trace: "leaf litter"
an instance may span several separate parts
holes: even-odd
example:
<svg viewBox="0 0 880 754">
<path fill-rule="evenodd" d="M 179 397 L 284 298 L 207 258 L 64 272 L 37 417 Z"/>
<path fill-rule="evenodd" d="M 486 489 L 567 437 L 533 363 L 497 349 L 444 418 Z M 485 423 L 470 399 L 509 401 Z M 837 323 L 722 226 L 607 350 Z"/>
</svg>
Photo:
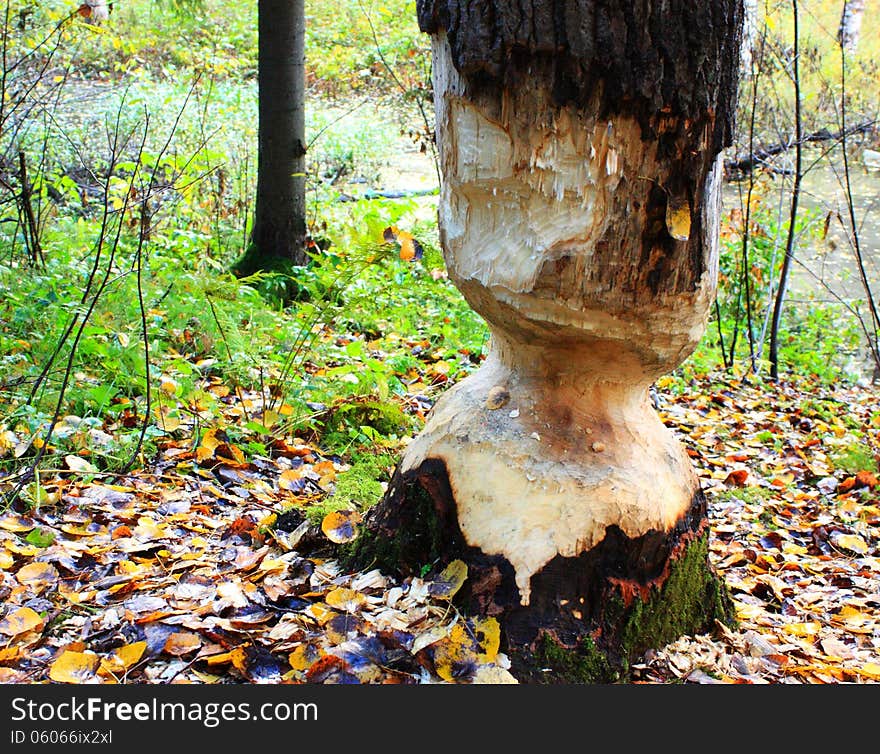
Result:
<svg viewBox="0 0 880 754">
<path fill-rule="evenodd" d="M 0 512 L 0 639 L 0 682 L 122 683 L 515 683 L 495 619 L 460 615 L 452 599 L 468 578 L 465 564 L 456 560 L 439 573 L 397 581 L 377 570 L 348 574 L 336 561 L 313 555 L 321 544 L 348 542 L 358 534 L 359 510 L 330 510 L 318 524 L 308 514 L 311 506 L 329 497 L 347 464 L 298 436 L 274 441 L 265 455 L 247 456 L 218 423 L 196 443 L 170 440 L 150 466 L 111 480 L 87 475 L 84 465 L 69 460 L 64 471 L 40 480 L 50 502 L 28 510 Z M 876 477 L 880 412 L 872 389 L 785 382 L 770 387 L 714 374 L 674 391 L 671 379 L 660 383 L 660 416 L 683 440 L 707 495 L 712 526 L 710 559 L 730 587 L 740 623 L 734 631 L 719 624 L 712 634 L 682 638 L 645 656 L 633 669 L 633 683 L 862 683 L 880 680 L 880 493 Z M 840 460 L 854 447 L 871 468 L 857 468 Z M 225 418 L 230 427 L 242 417 L 231 408 Z"/>
</svg>

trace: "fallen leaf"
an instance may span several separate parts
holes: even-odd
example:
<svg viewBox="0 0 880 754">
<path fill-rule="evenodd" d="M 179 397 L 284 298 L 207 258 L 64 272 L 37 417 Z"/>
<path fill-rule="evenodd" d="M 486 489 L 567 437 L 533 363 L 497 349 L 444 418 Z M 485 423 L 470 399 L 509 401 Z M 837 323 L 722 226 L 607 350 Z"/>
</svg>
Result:
<svg viewBox="0 0 880 754">
<path fill-rule="evenodd" d="M 877 488 L 880 483 L 875 475 L 868 471 L 859 471 L 855 477 L 857 486 L 866 487 L 873 489 Z"/>
<path fill-rule="evenodd" d="M 853 534 L 845 534 L 835 532 L 831 538 L 832 543 L 836 546 L 850 551 L 860 555 L 866 555 L 869 549 L 867 544 L 861 536 Z"/>
<path fill-rule="evenodd" d="M 97 473 L 98 469 L 89 461 L 79 456 L 70 454 L 65 456 L 65 461 L 67 468 L 78 473 Z"/>
<path fill-rule="evenodd" d="M 164 652 L 173 656 L 182 656 L 190 653 L 198 649 L 202 646 L 202 639 L 198 634 L 191 632 L 175 632 L 168 636 L 163 649 Z"/>
<path fill-rule="evenodd" d="M 437 578 L 428 585 L 428 593 L 432 596 L 439 599 L 450 600 L 459 590 L 467 578 L 468 570 L 467 565 L 461 560 L 457 559 L 450 562 Z"/>
<path fill-rule="evenodd" d="M 322 521 L 321 527 L 322 531 L 332 543 L 343 544 L 353 541 L 358 536 L 357 524 L 362 521 L 361 515 L 356 511 L 334 511 L 327 514 Z"/>
<path fill-rule="evenodd" d="M 30 519 L 24 516 L 9 514 L 0 519 L 0 529 L 16 533 L 29 531 L 35 528 L 36 524 Z"/>
<path fill-rule="evenodd" d="M 125 672 L 139 661 L 142 657 L 147 648 L 147 641 L 140 641 L 130 644 L 124 645 L 114 650 L 111 656 L 107 658 L 103 658 L 100 663 L 99 674 L 104 675 L 114 675 Z"/>
<path fill-rule="evenodd" d="M 730 472 L 724 480 L 724 484 L 739 487 L 744 486 L 748 478 L 749 472 L 745 469 L 739 469 Z"/>
<path fill-rule="evenodd" d="M 691 210 L 689 202 L 686 196 L 681 196 L 675 197 L 669 196 L 667 200 L 666 213 L 665 219 L 668 232 L 675 239 L 681 241 L 685 241 L 689 238 L 691 227 Z"/>
<path fill-rule="evenodd" d="M 518 684 L 517 679 L 507 670 L 496 665 L 482 665 L 477 668 L 472 680 L 472 684 Z"/>
<path fill-rule="evenodd" d="M 75 651 L 65 650 L 52 664 L 49 671 L 49 677 L 56 682 L 79 684 L 89 681 L 93 678 L 100 659 L 95 654 Z"/>
<path fill-rule="evenodd" d="M 347 612 L 354 612 L 365 604 L 366 598 L 363 594 L 351 589 L 340 587 L 328 593 L 325 597 L 325 603 L 331 607 L 341 609 Z"/>
<path fill-rule="evenodd" d="M 59 575 L 57 569 L 49 563 L 41 562 L 34 562 L 24 566 L 16 573 L 16 577 L 19 582 L 38 594 L 57 582 Z"/>
<path fill-rule="evenodd" d="M 0 620 L 0 633 L 9 636 L 15 636 L 39 628 L 43 626 L 44 620 L 37 612 L 28 607 L 21 607 L 9 613 Z"/>
</svg>

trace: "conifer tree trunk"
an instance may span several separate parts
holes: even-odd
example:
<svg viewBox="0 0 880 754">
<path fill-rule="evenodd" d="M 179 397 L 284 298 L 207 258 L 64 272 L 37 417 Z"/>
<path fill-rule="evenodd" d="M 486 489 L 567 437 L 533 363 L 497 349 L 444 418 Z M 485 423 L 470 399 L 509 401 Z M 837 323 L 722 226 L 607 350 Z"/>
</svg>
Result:
<svg viewBox="0 0 880 754">
<path fill-rule="evenodd" d="M 257 192 L 250 246 L 234 266 L 234 272 L 240 276 L 250 275 L 258 270 L 285 271 L 292 265 L 304 265 L 308 258 L 305 252 L 306 234 L 305 169 L 306 144 L 305 129 L 305 19 L 304 0 L 258 0 L 258 94 L 259 102 Z"/>
<path fill-rule="evenodd" d="M 628 665 L 643 651 L 731 618 L 725 587 L 709 565 L 706 502 L 686 452 L 652 409 L 647 390 L 654 380 L 684 361 L 702 335 L 717 286 L 720 151 L 731 139 L 740 52 L 742 0 L 631 2 L 624 0 L 419 0 L 419 26 L 432 37 L 436 123 L 443 175 L 439 214 L 441 240 L 450 277 L 492 329 L 491 349 L 483 367 L 440 397 L 422 433 L 408 446 L 384 499 L 367 515 L 365 530 L 351 552 L 352 563 L 378 563 L 401 574 L 462 558 L 470 569 L 461 607 L 500 620 L 506 649 L 521 681 L 605 681 L 626 676 Z"/>
</svg>

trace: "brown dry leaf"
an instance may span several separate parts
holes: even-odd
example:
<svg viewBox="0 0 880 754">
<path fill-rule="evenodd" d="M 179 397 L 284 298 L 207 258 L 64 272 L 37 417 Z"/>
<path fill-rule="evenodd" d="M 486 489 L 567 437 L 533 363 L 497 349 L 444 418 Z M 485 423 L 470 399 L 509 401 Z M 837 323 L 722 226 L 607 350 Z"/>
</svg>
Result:
<svg viewBox="0 0 880 754">
<path fill-rule="evenodd" d="M 857 486 L 866 487 L 873 489 L 877 488 L 880 483 L 878 480 L 876 475 L 868 471 L 859 471 L 855 477 Z"/>
<path fill-rule="evenodd" d="M 467 565 L 462 560 L 458 559 L 450 562 L 437 578 L 428 585 L 428 593 L 433 597 L 438 599 L 451 600 L 467 579 L 468 571 Z"/>
<path fill-rule="evenodd" d="M 323 532 L 331 542 L 338 544 L 344 544 L 352 541 L 358 536 L 357 524 L 361 522 L 362 518 L 359 512 L 345 510 L 343 511 L 334 511 L 326 515 L 322 522 L 321 528 Z"/>
<path fill-rule="evenodd" d="M 49 677 L 56 682 L 78 684 L 88 682 L 94 677 L 99 661 L 98 656 L 92 653 L 65 650 L 52 664 L 49 671 Z"/>
<path fill-rule="evenodd" d="M 13 637 L 31 630 L 42 628 L 44 620 L 37 612 L 28 607 L 22 607 L 9 613 L 0 620 L 0 634 Z"/>
<path fill-rule="evenodd" d="M 191 632 L 176 632 L 169 635 L 163 647 L 164 652 L 173 656 L 182 656 L 190 653 L 198 649 L 202 646 L 202 639 L 198 634 Z"/>
<path fill-rule="evenodd" d="M 37 594 L 52 586 L 57 583 L 59 575 L 57 569 L 49 563 L 41 562 L 34 562 L 24 566 L 16 573 L 16 577 L 19 582 L 32 590 Z"/>
<path fill-rule="evenodd" d="M 724 480 L 724 484 L 740 487 L 745 486 L 749 473 L 747 469 L 739 469 L 730 472 Z"/>
</svg>

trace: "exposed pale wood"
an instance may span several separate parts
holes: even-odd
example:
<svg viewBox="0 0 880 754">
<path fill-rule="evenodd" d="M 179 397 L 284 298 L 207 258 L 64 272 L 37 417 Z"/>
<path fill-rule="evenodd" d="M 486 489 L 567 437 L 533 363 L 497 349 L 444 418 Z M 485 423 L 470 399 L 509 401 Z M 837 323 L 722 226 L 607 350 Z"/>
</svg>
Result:
<svg viewBox="0 0 880 754">
<path fill-rule="evenodd" d="M 621 0 L 469 0 L 418 0 L 420 25 L 432 34 L 436 126 L 442 173 L 439 216 L 441 242 L 450 277 L 493 332 L 488 357 L 479 370 L 440 397 L 423 431 L 409 444 L 384 500 L 366 518 L 371 540 L 357 548 L 362 558 L 386 558 L 382 564 L 409 573 L 421 564 L 461 557 L 469 566 L 469 606 L 500 619 L 512 652 L 539 657 L 543 639 L 583 660 L 598 640 L 601 654 L 620 659 L 654 641 L 668 641 L 676 631 L 702 630 L 726 610 L 706 553 L 705 503 L 688 456 L 652 410 L 648 386 L 688 357 L 704 332 L 717 280 L 721 150 L 731 136 L 743 0 L 635 4 Z M 633 629 L 643 608 L 658 631 Z M 675 597 L 666 588 L 671 584 L 685 585 Z"/>
</svg>

